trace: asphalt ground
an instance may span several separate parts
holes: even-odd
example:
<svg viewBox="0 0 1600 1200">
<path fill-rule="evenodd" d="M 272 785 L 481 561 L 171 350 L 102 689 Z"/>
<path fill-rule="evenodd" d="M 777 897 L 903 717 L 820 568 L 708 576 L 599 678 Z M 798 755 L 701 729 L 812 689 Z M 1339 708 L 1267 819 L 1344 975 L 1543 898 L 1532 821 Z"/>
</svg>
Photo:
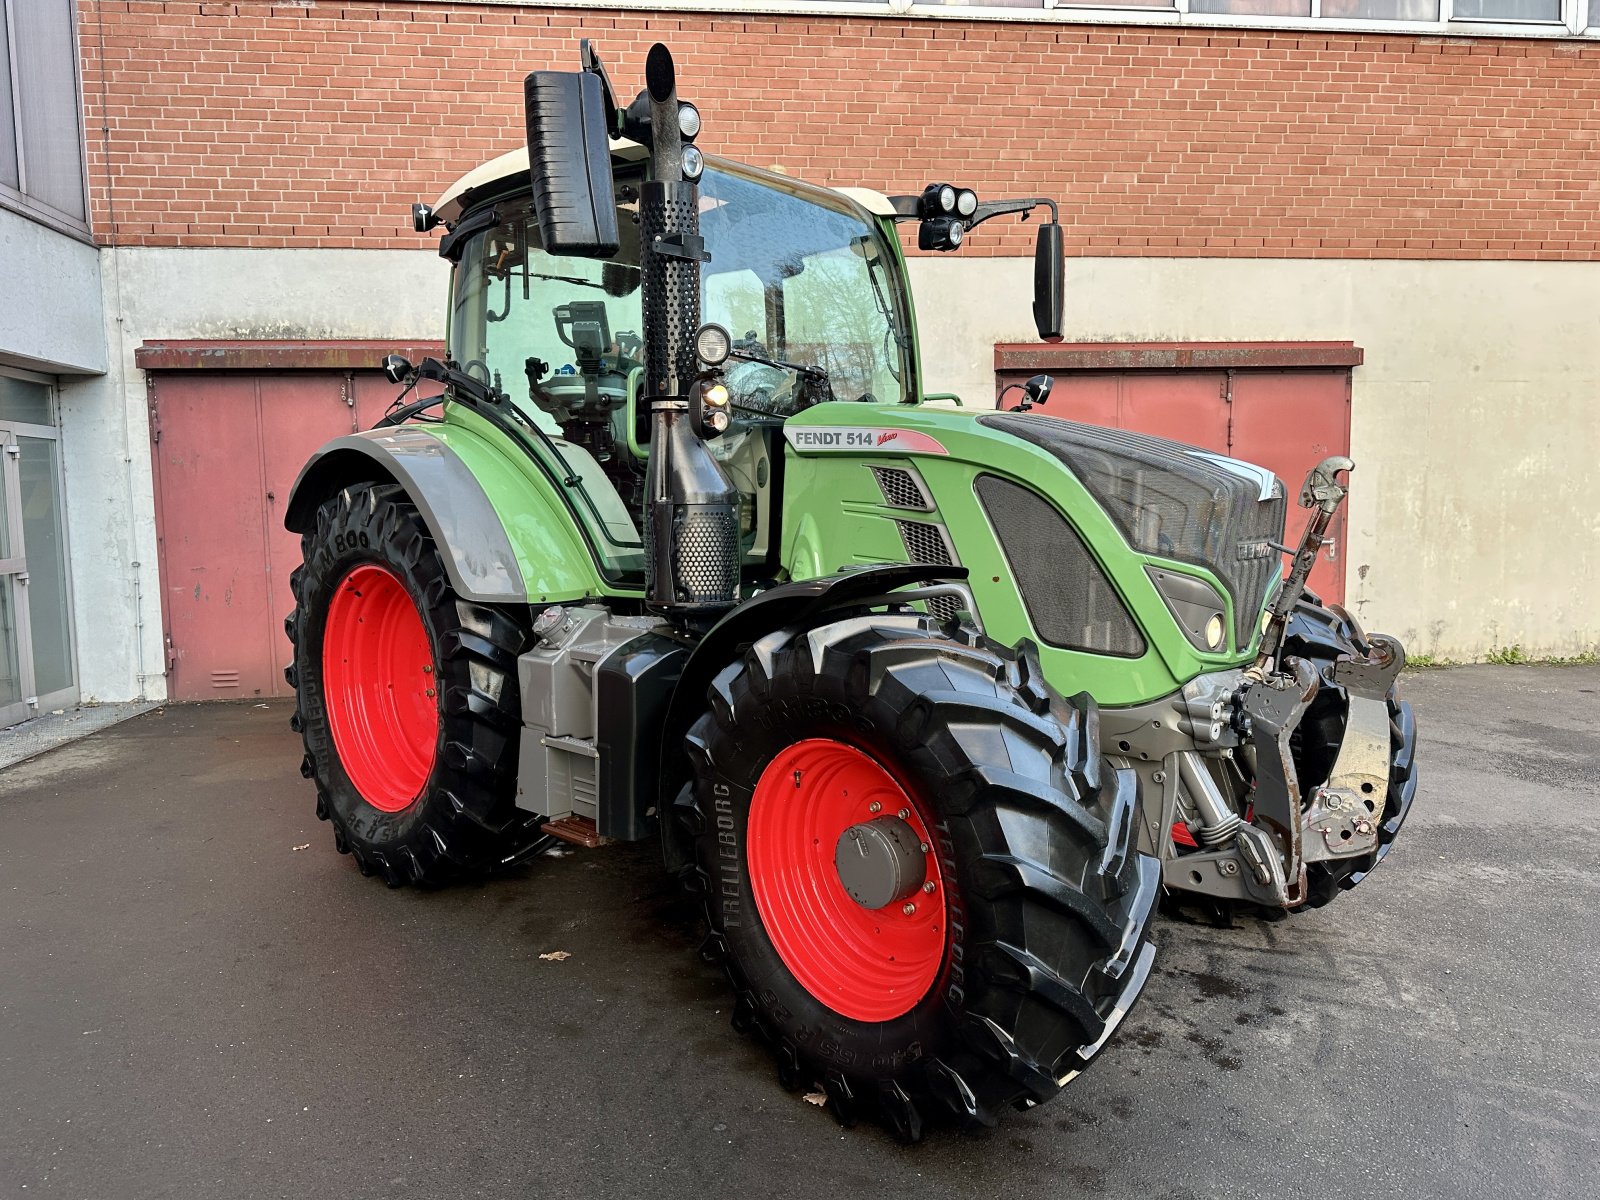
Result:
<svg viewBox="0 0 1600 1200">
<path fill-rule="evenodd" d="M 1600 668 L 1477 667 L 1426 672 L 1408 679 L 1422 729 L 1420 798 L 1392 856 L 1363 886 L 1326 909 L 1277 923 L 1217 928 L 1162 919 L 1157 972 L 1115 1043 L 1059 1100 L 979 1137 L 944 1131 L 909 1149 L 875 1128 L 840 1129 L 824 1111 L 779 1088 L 764 1050 L 730 1031 L 728 991 L 695 954 L 696 920 L 644 848 L 616 846 L 549 859 L 490 883 L 431 894 L 389 891 L 334 852 L 329 828 L 315 820 L 286 706 L 167 707 L 6 770 L 0 780 L 0 1198 L 853 1196 L 1456 1197 L 1600 1195 L 1600 925 Z"/>
</svg>

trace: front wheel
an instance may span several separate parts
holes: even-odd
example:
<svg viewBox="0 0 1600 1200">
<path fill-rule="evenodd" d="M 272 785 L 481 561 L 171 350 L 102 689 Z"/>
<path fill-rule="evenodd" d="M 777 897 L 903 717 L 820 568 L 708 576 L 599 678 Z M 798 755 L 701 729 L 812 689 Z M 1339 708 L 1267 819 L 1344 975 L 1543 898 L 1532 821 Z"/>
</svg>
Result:
<svg viewBox="0 0 1600 1200">
<path fill-rule="evenodd" d="M 302 773 L 317 784 L 317 816 L 332 823 L 336 848 L 352 855 L 363 873 L 378 873 L 392 886 L 439 883 L 493 866 L 511 855 L 537 820 L 514 806 L 520 719 L 516 661 L 525 637 L 524 623 L 511 611 L 462 600 L 451 587 L 440 552 L 414 504 L 397 485 L 369 483 L 347 487 L 320 506 L 314 529 L 302 537 L 303 564 L 290 578 L 297 606 L 284 623 L 295 654 L 286 676 L 298 695 L 292 726 L 302 734 L 305 750 Z"/>
<path fill-rule="evenodd" d="M 820 1084 L 841 1120 L 873 1113 L 906 1141 L 920 1137 L 927 1118 L 944 1115 L 963 1125 L 992 1125 L 1005 1107 L 1049 1100 L 1098 1053 L 1143 986 L 1154 952 L 1145 934 L 1159 887 L 1156 863 L 1132 850 L 1135 792 L 1130 779 L 1102 767 L 1092 700 L 1064 700 L 1045 686 L 1032 653 L 998 651 L 967 628 L 952 638 L 928 617 L 872 615 L 764 638 L 719 675 L 687 743 L 696 774 L 674 807 L 697 847 L 687 881 L 704 895 L 712 952 L 722 959 L 738 992 L 734 1023 L 769 1041 L 787 1087 Z"/>
</svg>

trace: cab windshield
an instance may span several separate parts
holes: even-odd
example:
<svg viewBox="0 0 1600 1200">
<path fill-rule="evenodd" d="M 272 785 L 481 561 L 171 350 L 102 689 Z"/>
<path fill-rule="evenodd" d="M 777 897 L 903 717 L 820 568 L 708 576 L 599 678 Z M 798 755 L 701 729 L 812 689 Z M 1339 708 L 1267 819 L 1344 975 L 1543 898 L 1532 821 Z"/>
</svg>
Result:
<svg viewBox="0 0 1600 1200">
<path fill-rule="evenodd" d="M 546 436 L 539 449 L 553 475 L 565 483 L 607 573 L 618 579 L 642 571 L 643 484 L 650 426 L 637 401 L 644 374 L 635 173 L 617 172 L 621 248 L 609 261 L 553 256 L 542 251 L 531 199 L 525 194 L 494 203 L 499 223 L 469 238 L 455 270 L 448 342 L 450 355 L 471 375 L 505 393 Z M 897 402 L 913 397 L 909 307 L 899 281 L 894 251 L 877 226 L 842 197 L 772 175 L 708 167 L 701 181 L 701 232 L 712 259 L 702 267 L 703 318 L 729 329 L 735 349 L 825 372 L 828 381 L 821 393 L 839 400 Z M 747 559 L 761 559 L 769 552 L 771 498 L 765 494 L 774 427 L 820 394 L 789 367 L 734 361 L 726 369 L 736 420 L 711 446 L 745 499 L 742 521 Z"/>
</svg>

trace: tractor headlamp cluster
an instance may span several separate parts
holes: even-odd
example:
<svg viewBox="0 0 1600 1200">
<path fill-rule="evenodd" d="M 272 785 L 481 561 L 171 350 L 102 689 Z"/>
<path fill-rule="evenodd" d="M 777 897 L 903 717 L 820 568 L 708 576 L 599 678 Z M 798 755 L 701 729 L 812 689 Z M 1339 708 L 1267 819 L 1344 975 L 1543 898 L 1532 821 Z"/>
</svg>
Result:
<svg viewBox="0 0 1600 1200">
<path fill-rule="evenodd" d="M 951 251 L 959 248 L 972 218 L 977 213 L 978 201 L 974 191 L 944 183 L 927 185 L 917 200 L 917 214 L 920 221 L 918 241 L 919 249 L 937 251 Z"/>
<path fill-rule="evenodd" d="M 691 404 L 691 419 L 702 437 L 714 437 L 726 431 L 731 421 L 731 395 L 726 385 L 719 381 L 707 379 L 697 385 Z"/>
</svg>

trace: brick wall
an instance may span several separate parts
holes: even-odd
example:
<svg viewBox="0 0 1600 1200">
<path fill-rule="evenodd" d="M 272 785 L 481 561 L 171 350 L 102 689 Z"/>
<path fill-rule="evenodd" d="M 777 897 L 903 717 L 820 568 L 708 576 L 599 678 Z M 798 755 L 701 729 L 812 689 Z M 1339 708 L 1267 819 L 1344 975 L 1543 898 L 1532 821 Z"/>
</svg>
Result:
<svg viewBox="0 0 1600 1200">
<path fill-rule="evenodd" d="M 1048 194 L 1061 198 L 1070 253 L 1103 255 L 1590 259 L 1600 251 L 1600 44 L 872 18 L 753 17 L 421 3 L 79 0 L 93 223 L 100 241 L 125 245 L 415 247 L 432 244 L 409 231 L 409 202 L 432 198 L 467 168 L 520 144 L 520 78 L 534 67 L 575 67 L 578 36 L 595 37 L 621 92 L 641 87 L 644 49 L 664 39 L 678 57 L 683 90 L 706 114 L 705 148 L 824 183 L 909 191 L 937 178 L 975 186 L 982 196 Z M 984 227 L 964 253 L 1030 253 L 1028 228 Z"/>
</svg>

